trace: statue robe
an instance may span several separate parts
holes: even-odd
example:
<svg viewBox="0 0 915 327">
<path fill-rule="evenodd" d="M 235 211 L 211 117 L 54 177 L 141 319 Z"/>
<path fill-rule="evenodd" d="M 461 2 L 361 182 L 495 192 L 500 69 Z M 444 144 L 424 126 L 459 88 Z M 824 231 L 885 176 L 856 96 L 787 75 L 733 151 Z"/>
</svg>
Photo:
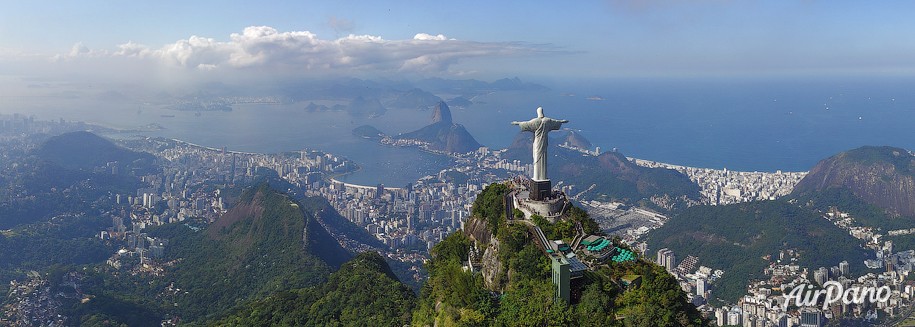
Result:
<svg viewBox="0 0 915 327">
<path fill-rule="evenodd" d="M 547 163 L 548 131 L 559 130 L 565 121 L 553 119 L 548 117 L 538 118 L 540 117 L 525 122 L 521 122 L 519 125 L 522 131 L 532 132 L 534 134 L 533 143 L 533 166 L 534 170 L 532 179 L 536 181 L 544 181 L 549 180 L 547 173 Z"/>
</svg>

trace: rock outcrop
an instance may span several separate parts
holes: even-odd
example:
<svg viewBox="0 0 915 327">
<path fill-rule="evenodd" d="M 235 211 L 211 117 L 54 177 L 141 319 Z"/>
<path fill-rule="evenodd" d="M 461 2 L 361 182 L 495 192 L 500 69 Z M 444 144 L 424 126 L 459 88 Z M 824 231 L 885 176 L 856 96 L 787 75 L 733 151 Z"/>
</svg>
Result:
<svg viewBox="0 0 915 327">
<path fill-rule="evenodd" d="M 464 153 L 474 151 L 481 146 L 465 128 L 460 124 L 456 124 L 452 122 L 451 114 L 447 104 L 443 102 L 439 102 L 436 106 L 432 119 L 432 123 L 418 130 L 412 132 L 399 135 L 395 138 L 402 139 L 414 140 L 425 144 L 428 149 L 453 153 Z"/>
<path fill-rule="evenodd" d="M 881 208 L 891 215 L 915 217 L 915 156 L 903 149 L 886 146 L 879 147 L 867 146 L 840 153 L 821 161 L 799 182 L 794 191 L 794 195 L 803 195 L 835 188 L 843 188 L 868 203 Z"/>
</svg>

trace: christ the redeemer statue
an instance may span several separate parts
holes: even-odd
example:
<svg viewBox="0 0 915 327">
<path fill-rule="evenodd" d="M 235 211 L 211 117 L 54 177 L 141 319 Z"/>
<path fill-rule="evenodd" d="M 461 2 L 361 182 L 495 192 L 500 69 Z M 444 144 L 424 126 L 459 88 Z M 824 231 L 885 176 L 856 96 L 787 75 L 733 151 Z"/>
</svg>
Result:
<svg viewBox="0 0 915 327">
<path fill-rule="evenodd" d="M 538 117 L 524 122 L 513 121 L 512 125 L 519 125 L 522 131 L 532 132 L 534 134 L 533 145 L 533 164 L 534 172 L 532 180 L 536 181 L 548 181 L 547 170 L 547 154 L 548 140 L 547 133 L 551 131 L 560 129 L 562 124 L 568 123 L 568 120 L 558 120 L 544 116 L 542 107 L 537 107 L 537 114 Z"/>
</svg>

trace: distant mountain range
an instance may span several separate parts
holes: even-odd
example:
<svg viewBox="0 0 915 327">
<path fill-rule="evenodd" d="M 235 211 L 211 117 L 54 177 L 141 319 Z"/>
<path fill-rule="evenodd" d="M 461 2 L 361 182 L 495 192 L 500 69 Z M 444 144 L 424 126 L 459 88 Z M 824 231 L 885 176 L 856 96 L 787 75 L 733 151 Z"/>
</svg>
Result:
<svg viewBox="0 0 915 327">
<path fill-rule="evenodd" d="M 431 93 L 418 88 L 414 88 L 407 91 L 395 95 L 394 99 L 391 100 L 386 103 L 390 107 L 406 109 L 410 109 L 427 110 L 434 107 L 439 103 L 443 101 L 441 98 Z"/>
<path fill-rule="evenodd" d="M 429 109 L 442 99 L 434 94 L 446 94 L 460 96 L 467 98 L 496 91 L 520 91 L 543 92 L 550 89 L 542 85 L 523 82 L 519 77 L 501 79 L 491 82 L 487 82 L 473 79 L 459 80 L 432 78 L 415 81 L 378 79 L 361 79 L 355 78 L 290 82 L 278 87 L 276 91 L 280 96 L 287 97 L 295 101 L 319 99 L 352 99 L 359 97 L 380 99 L 387 107 L 402 109 Z"/>
<path fill-rule="evenodd" d="M 505 78 L 497 80 L 491 83 L 473 79 L 463 80 L 453 80 L 449 79 L 433 78 L 421 80 L 415 83 L 417 86 L 433 91 L 441 91 L 450 93 L 469 94 L 491 91 L 517 91 L 521 90 L 532 91 L 545 91 L 550 89 L 542 85 L 531 83 L 526 83 L 517 77 L 512 78 Z"/>
<path fill-rule="evenodd" d="M 351 115 L 356 116 L 379 116 L 385 113 L 388 109 L 376 98 L 366 98 L 361 96 L 357 96 L 346 105 L 340 104 L 335 104 L 331 106 L 311 102 L 303 108 L 308 112 L 341 111 L 345 111 Z"/>
</svg>

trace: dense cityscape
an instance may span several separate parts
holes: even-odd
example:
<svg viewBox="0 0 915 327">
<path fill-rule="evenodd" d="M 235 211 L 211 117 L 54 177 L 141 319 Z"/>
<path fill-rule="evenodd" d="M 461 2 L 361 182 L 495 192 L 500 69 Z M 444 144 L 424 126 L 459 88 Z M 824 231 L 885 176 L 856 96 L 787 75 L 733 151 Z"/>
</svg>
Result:
<svg viewBox="0 0 915 327">
<path fill-rule="evenodd" d="M 156 155 L 163 169 L 160 174 L 142 176 L 143 187 L 130 194 L 113 194 L 97 203 L 112 226 L 96 234 L 98 238 L 115 242 L 121 247 L 106 261 L 114 269 L 128 269 L 131 274 L 158 275 L 168 263 L 157 260 L 168 250 L 169 240 L 146 236 L 145 227 L 185 221 L 212 222 L 227 211 L 222 187 L 251 182 L 266 171 L 274 172 L 309 195 L 326 198 L 343 217 L 366 230 L 384 244 L 385 248 L 368 247 L 341 234 L 333 235 L 341 245 L 354 252 L 369 250 L 379 251 L 389 259 L 409 264 L 416 283 L 424 278 L 422 266 L 428 258 L 428 250 L 450 233 L 461 228 L 470 211 L 474 199 L 486 185 L 530 172 L 532 165 L 501 158 L 502 152 L 483 148 L 468 154 L 449 154 L 455 164 L 435 175 L 426 176 L 402 188 L 350 184 L 337 180 L 341 176 L 358 169 L 358 164 L 330 153 L 309 149 L 277 154 L 247 153 L 207 147 L 172 139 L 129 137 L 118 140 L 122 146 Z M 880 242 L 881 236 L 868 227 L 858 225 L 846 213 L 831 211 L 822 216 L 874 249 L 877 260 L 867 260 L 868 267 L 887 271 L 857 276 L 849 275 L 847 262 L 837 262 L 835 267 L 801 267 L 794 263 L 797 254 L 786 250 L 773 259 L 764 273 L 771 278 L 747 286 L 748 294 L 737 303 L 716 308 L 705 303 L 713 297 L 716 279 L 727 273 L 726 267 L 697 266 L 698 257 L 689 256 L 679 261 L 671 250 L 657 250 L 657 262 L 677 278 L 690 300 L 720 325 L 765 326 L 797 325 L 810 319 L 832 319 L 844 316 L 874 320 L 877 309 L 893 316 L 910 305 L 914 293 L 911 285 L 902 282 L 913 269 L 915 254 L 912 250 L 894 253 L 892 241 Z M 716 205 L 772 199 L 788 194 L 805 173 L 784 173 L 738 172 L 677 166 L 636 159 L 629 159 L 642 166 L 674 169 L 687 175 L 702 188 L 702 203 Z M 826 310 L 810 309 L 789 312 L 784 309 L 784 291 L 799 285 L 811 283 L 808 272 L 813 272 L 814 282 L 821 286 L 828 281 L 836 281 L 847 287 L 884 285 L 892 287 L 891 301 L 874 307 L 835 305 Z M 642 253 L 649 251 L 639 238 L 669 219 L 660 213 L 622 203 L 583 200 L 579 203 L 612 235 L 616 235 Z M 61 325 L 64 321 L 55 317 L 57 302 L 48 292 L 47 281 L 36 273 L 27 280 L 11 282 L 5 310 L 10 321 L 31 321 L 46 325 Z M 3 157 L 10 158 L 36 146 L 27 140 L 36 133 L 57 134 L 72 130 L 104 128 L 77 122 L 44 122 L 20 116 L 2 118 Z M 14 201 L 28 196 L 11 184 L 4 189 L 4 201 Z M 111 162 L 98 170 L 114 175 L 121 173 L 119 163 Z M 562 185 L 562 189 L 574 194 L 575 185 Z M 587 155 L 599 155 L 588 149 L 576 149 Z M 889 234 L 905 234 L 908 230 L 896 230 Z M 417 146 L 405 142 L 396 146 Z"/>
</svg>

